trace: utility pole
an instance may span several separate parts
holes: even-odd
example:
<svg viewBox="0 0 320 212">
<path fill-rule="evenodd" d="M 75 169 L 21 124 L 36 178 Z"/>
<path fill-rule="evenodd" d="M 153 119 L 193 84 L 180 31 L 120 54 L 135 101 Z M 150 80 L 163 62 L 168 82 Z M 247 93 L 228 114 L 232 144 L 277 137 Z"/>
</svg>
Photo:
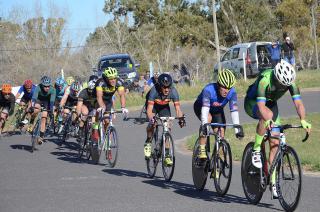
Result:
<svg viewBox="0 0 320 212">
<path fill-rule="evenodd" d="M 214 32 L 215 36 L 215 42 L 217 54 L 218 70 L 219 71 L 221 71 L 220 54 L 219 40 L 218 33 L 217 23 L 216 16 L 216 1 L 214 0 L 212 0 L 212 4 L 213 16 Z"/>
<path fill-rule="evenodd" d="M 312 5 L 311 10 L 312 14 L 313 26 L 313 34 L 315 46 L 315 50 L 316 58 L 317 69 L 319 70 L 319 60 L 318 55 L 317 40 L 316 29 L 317 31 L 316 24 L 317 26 L 315 16 L 314 12 L 315 14 L 314 10 L 317 5 L 317 2 L 314 2 L 316 3 Z"/>
</svg>

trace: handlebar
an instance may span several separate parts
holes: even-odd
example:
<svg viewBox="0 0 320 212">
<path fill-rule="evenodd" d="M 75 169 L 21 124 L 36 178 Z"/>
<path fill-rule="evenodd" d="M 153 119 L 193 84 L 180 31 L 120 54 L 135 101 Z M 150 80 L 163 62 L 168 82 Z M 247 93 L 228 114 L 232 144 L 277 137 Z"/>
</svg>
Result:
<svg viewBox="0 0 320 212">
<path fill-rule="evenodd" d="M 243 127 L 241 125 L 237 124 L 233 124 L 225 123 L 227 124 L 217 123 L 207 123 L 204 125 L 205 127 L 210 126 L 223 127 L 227 127 L 238 128 L 240 132 L 244 133 L 243 132 Z"/>
<path fill-rule="evenodd" d="M 185 117 L 185 115 L 181 116 L 183 117 L 163 117 L 155 116 L 155 119 L 158 120 L 165 121 L 169 121 L 177 119 L 184 119 Z"/>
<path fill-rule="evenodd" d="M 300 125 L 285 124 L 283 125 L 278 125 L 271 127 L 274 128 L 279 128 L 281 133 L 282 132 L 285 130 L 295 128 L 304 128 Z M 307 131 L 306 134 L 304 138 L 302 139 L 302 143 L 303 142 L 307 141 L 309 137 L 309 133 Z"/>
</svg>

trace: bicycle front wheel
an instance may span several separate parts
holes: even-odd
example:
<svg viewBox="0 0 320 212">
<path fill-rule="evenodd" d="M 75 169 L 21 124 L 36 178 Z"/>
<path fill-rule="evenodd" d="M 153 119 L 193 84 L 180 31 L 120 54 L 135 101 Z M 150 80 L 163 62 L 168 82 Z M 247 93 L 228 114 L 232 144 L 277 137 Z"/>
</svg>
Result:
<svg viewBox="0 0 320 212">
<path fill-rule="evenodd" d="M 35 124 L 32 132 L 31 141 L 31 152 L 34 152 L 36 144 L 37 141 L 39 137 L 39 132 L 40 122 L 41 121 L 37 120 L 36 124 Z"/>
<path fill-rule="evenodd" d="M 284 152 L 283 156 L 279 165 L 277 168 L 277 178 L 276 185 L 279 196 L 279 201 L 284 210 L 289 211 L 294 211 L 298 206 L 301 194 L 302 182 L 302 178 L 300 161 L 298 156 L 295 150 L 291 146 L 287 146 Z"/>
<path fill-rule="evenodd" d="M 232 172 L 232 160 L 231 149 L 229 143 L 225 140 L 221 140 L 218 149 L 214 146 L 213 155 L 213 169 L 210 177 L 214 179 L 214 184 L 217 192 L 220 196 L 224 196 L 227 192 L 229 188 L 231 182 Z"/>
<path fill-rule="evenodd" d="M 116 164 L 118 156 L 119 144 L 117 133 L 115 128 L 110 126 L 105 137 L 106 140 L 107 138 L 107 148 L 105 149 L 106 157 L 107 160 L 110 166 L 110 167 L 114 167 Z"/>
<path fill-rule="evenodd" d="M 174 145 L 174 143 L 172 137 L 169 133 L 165 133 L 162 139 L 165 139 L 163 140 L 162 157 L 162 169 L 164 177 L 166 181 L 170 181 L 172 178 L 174 172 L 175 164 Z"/>
<path fill-rule="evenodd" d="M 252 158 L 253 142 L 251 142 L 247 144 L 243 153 L 241 167 L 241 172 L 242 184 L 245 195 L 248 201 L 253 204 L 258 204 L 260 201 L 263 195 L 264 190 L 260 188 L 260 170 L 253 166 L 251 158 Z"/>
<path fill-rule="evenodd" d="M 200 146 L 199 142 L 199 138 L 198 138 L 195 143 L 193 150 L 192 161 L 192 174 L 194 186 L 195 186 L 197 190 L 203 190 L 206 184 L 208 173 L 208 164 L 207 160 L 204 161 L 198 158 L 199 150 Z"/>
</svg>

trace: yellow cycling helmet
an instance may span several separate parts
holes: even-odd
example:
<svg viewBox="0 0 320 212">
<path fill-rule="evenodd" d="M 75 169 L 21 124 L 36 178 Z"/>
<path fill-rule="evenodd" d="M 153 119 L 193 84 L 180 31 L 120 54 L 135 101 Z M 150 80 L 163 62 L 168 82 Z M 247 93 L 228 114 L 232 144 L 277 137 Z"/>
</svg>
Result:
<svg viewBox="0 0 320 212">
<path fill-rule="evenodd" d="M 236 82 L 236 81 L 235 77 L 231 70 L 227 69 L 225 69 L 221 71 L 218 74 L 218 78 L 217 83 L 221 86 L 229 89 L 233 87 Z"/>
<path fill-rule="evenodd" d="M 67 85 L 69 86 L 76 80 L 71 76 L 69 77 L 67 77 L 66 80 Z"/>
<path fill-rule="evenodd" d="M 118 74 L 117 69 L 116 69 L 112 67 L 109 67 L 104 70 L 102 75 L 104 79 L 113 79 L 118 77 Z"/>
</svg>

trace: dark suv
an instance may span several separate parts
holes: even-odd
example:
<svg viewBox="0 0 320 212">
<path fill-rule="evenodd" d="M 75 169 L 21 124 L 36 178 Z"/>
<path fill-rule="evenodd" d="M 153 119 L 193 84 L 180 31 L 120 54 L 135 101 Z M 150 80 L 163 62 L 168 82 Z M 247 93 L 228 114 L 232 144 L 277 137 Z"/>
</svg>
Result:
<svg viewBox="0 0 320 212">
<path fill-rule="evenodd" d="M 100 59 L 98 63 L 98 74 L 100 77 L 102 73 L 105 68 L 109 67 L 113 67 L 117 69 L 118 71 L 119 76 L 124 82 L 126 86 L 130 85 L 134 80 L 134 79 L 139 77 L 136 68 L 140 66 L 140 64 L 136 64 L 129 54 L 112 54 L 108 55 L 103 55 Z"/>
</svg>

